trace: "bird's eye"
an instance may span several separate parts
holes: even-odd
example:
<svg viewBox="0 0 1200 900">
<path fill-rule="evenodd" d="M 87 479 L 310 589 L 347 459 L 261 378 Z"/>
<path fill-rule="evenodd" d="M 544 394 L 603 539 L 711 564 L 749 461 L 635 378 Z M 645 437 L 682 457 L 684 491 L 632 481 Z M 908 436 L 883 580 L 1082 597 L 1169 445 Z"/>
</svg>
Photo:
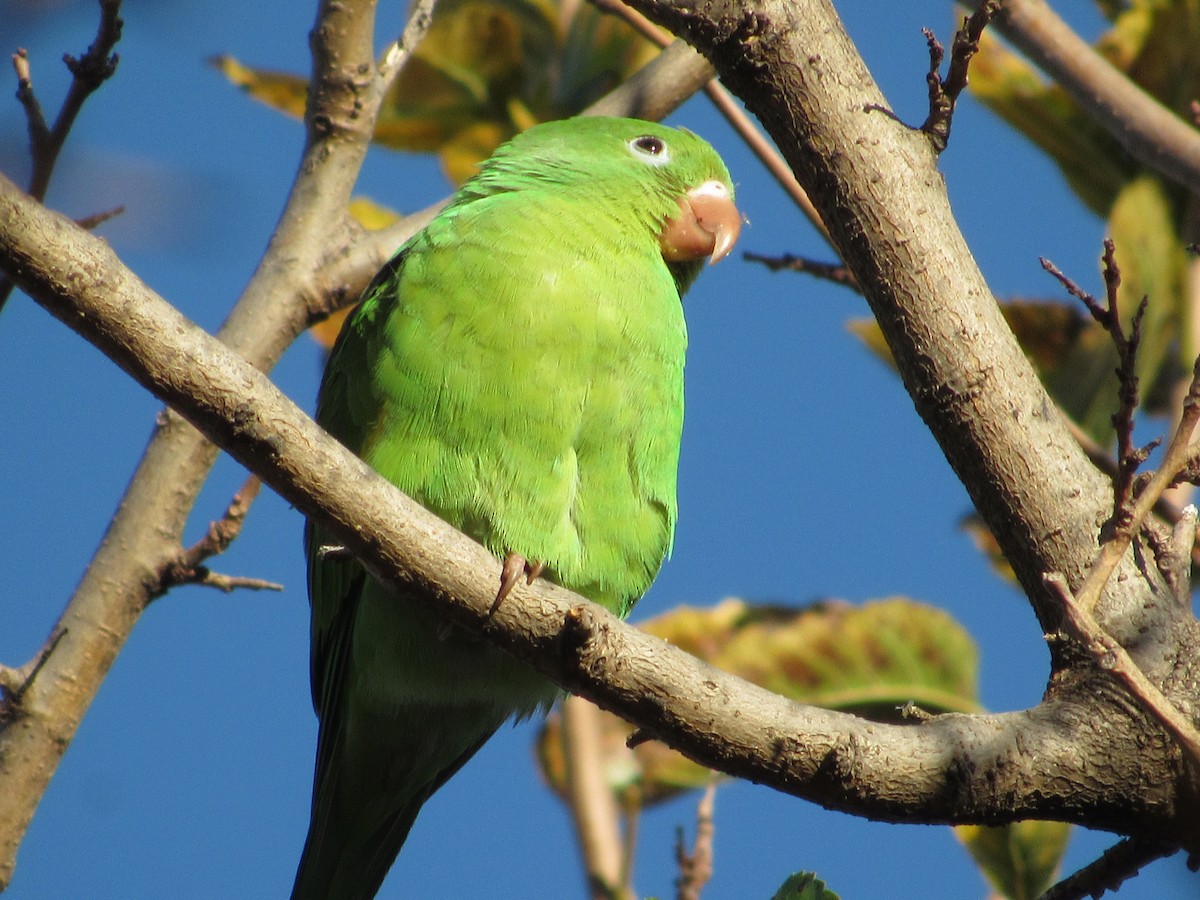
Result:
<svg viewBox="0 0 1200 900">
<path fill-rule="evenodd" d="M 642 135 L 629 141 L 628 146 L 632 154 L 647 163 L 657 166 L 663 165 L 670 161 L 670 154 L 666 142 L 654 135 Z"/>
</svg>

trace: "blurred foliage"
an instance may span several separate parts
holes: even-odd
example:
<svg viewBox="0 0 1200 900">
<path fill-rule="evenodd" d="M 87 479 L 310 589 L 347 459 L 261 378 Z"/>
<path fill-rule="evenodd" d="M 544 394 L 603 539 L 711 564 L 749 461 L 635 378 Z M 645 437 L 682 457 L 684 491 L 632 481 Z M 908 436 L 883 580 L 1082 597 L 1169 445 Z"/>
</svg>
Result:
<svg viewBox="0 0 1200 900">
<path fill-rule="evenodd" d="M 840 900 L 839 895 L 828 889 L 823 881 L 812 872 L 797 872 L 790 876 L 773 896 L 771 900 Z"/>
<path fill-rule="evenodd" d="M 1127 327 L 1143 297 L 1149 300 L 1137 362 L 1143 412 L 1160 416 L 1172 413 L 1172 384 L 1189 373 L 1197 352 L 1188 325 L 1196 287 L 1185 246 L 1199 238 L 1200 208 L 1187 190 L 1139 163 L 1060 87 L 1044 80 L 1032 66 L 1006 48 L 991 32 L 985 32 L 979 52 L 970 63 L 970 91 L 1053 160 L 1080 201 L 1106 221 L 1121 275 L 1117 306 Z M 1085 313 L 1076 301 L 1017 298 L 1002 303 L 1004 315 L 1057 403 L 1081 428 L 1102 446 L 1111 446 L 1114 436 L 1111 417 L 1117 406 L 1116 351 L 1106 332 Z M 1126 3 L 1097 3 L 1113 26 L 1095 43 L 1098 53 L 1172 111 L 1191 122 L 1190 104 L 1200 93 L 1200 2 L 1196 0 L 1132 0 Z M 849 327 L 877 354 L 890 361 L 881 335 L 872 321 L 856 320 Z M 1103 286 L 1073 273 L 1066 273 L 1104 303 Z"/>
<path fill-rule="evenodd" d="M 968 633 L 946 612 L 906 598 L 891 598 L 856 606 L 834 600 L 799 609 L 776 606 L 754 606 L 730 598 L 711 608 L 680 607 L 638 626 L 717 667 L 794 700 L 886 721 L 902 721 L 901 709 L 911 703 L 929 712 L 974 712 L 979 710 L 977 695 L 977 648 Z M 603 712 L 605 769 L 610 785 L 623 805 L 647 806 L 707 784 L 712 773 L 656 741 L 646 741 L 631 749 L 625 744 L 634 729 L 618 717 Z M 566 796 L 560 720 L 556 714 L 548 718 L 538 737 L 538 756 L 544 777 L 560 797 Z"/>
<path fill-rule="evenodd" d="M 1049 888 L 1056 877 L 1072 829 L 1067 823 L 1042 821 L 1025 821 L 1002 827 L 957 826 L 954 831 L 984 874 L 991 887 L 1001 896 L 1013 900 L 1033 900 Z"/>
<path fill-rule="evenodd" d="M 440 0 L 429 31 L 399 75 L 384 104 L 377 123 L 375 141 L 395 149 L 437 154 L 448 177 L 457 185 L 469 177 L 500 143 L 536 122 L 576 115 L 649 61 L 659 51 L 620 20 L 600 13 L 591 4 L 569 0 Z M 303 114 L 308 81 L 301 76 L 250 67 L 227 55 L 211 61 L 231 81 L 265 103 L 297 117 Z"/>
<path fill-rule="evenodd" d="M 1127 324 L 1144 296 L 1150 300 L 1137 363 L 1144 396 L 1143 411 L 1153 414 L 1169 413 L 1170 384 L 1189 371 L 1196 352 L 1188 326 L 1195 287 L 1190 281 L 1186 244 L 1196 240 L 1200 210 L 1186 188 L 1168 180 L 1131 157 L 1086 110 L 987 32 L 969 71 L 971 93 L 1041 149 L 1059 167 L 1071 189 L 1088 208 L 1107 221 L 1122 279 L 1117 301 Z M 1200 1 L 1195 0 L 1131 0 L 1127 3 L 1096 3 L 1112 26 L 1095 44 L 1097 52 L 1151 96 L 1187 121 L 1192 121 L 1191 102 L 1200 95 Z M 1116 407 L 1116 351 L 1099 326 L 1087 321 L 1081 329 L 1072 329 L 1055 357 L 1038 356 L 1037 347 L 1022 344 L 1039 365 L 1051 394 L 1087 433 L 1104 446 L 1114 439 L 1110 417 Z"/>
<path fill-rule="evenodd" d="M 379 113 L 374 141 L 397 150 L 436 154 L 448 179 L 457 186 L 471 176 L 498 145 L 534 123 L 576 115 L 650 61 L 660 51 L 618 18 L 602 14 L 589 3 L 572 0 L 439 0 L 430 29 L 396 79 Z M 251 67 L 226 54 L 209 60 L 228 80 L 265 104 L 298 118 L 303 116 L 308 90 L 307 78 L 295 74 Z M 380 228 L 396 220 L 396 213 L 360 198 L 350 211 L 366 228 Z M 311 329 L 321 346 L 330 348 L 347 316 L 347 308 Z"/>
</svg>

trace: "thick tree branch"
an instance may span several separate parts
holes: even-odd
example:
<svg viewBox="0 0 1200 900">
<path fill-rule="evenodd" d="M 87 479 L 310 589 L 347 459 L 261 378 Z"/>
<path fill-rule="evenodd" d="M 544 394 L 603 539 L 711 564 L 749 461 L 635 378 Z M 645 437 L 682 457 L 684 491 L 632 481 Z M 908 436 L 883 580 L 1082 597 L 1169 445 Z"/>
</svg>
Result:
<svg viewBox="0 0 1200 900">
<path fill-rule="evenodd" d="M 1011 563 L 1045 630 L 1056 632 L 1061 612 L 1041 580 L 1046 571 L 1060 571 L 1075 585 L 1089 567 L 1097 547 L 1097 533 L 1111 505 L 1109 482 L 1086 460 L 1013 337 L 954 220 L 933 152 L 925 136 L 878 112 L 885 101 L 828 2 L 702 0 L 694 3 L 632 0 L 630 4 L 699 47 L 769 132 L 810 196 L 877 317 L 911 397 Z M 1141 573 L 1128 555 L 1100 613 L 1118 620 L 1103 623 L 1122 643 L 1151 634 L 1164 640 L 1178 613 L 1157 599 L 1156 573 Z M 1058 647 L 1053 652 L 1056 669 L 1066 664 Z"/>
<path fill-rule="evenodd" d="M 917 723 L 886 725 L 797 704 L 714 669 L 551 583 L 518 584 L 509 600 L 491 615 L 500 564 L 492 555 L 403 495 L 321 430 L 257 370 L 183 318 L 120 264 L 110 248 L 0 180 L 0 253 L 24 290 L 104 351 L 143 385 L 184 412 L 195 425 L 307 514 L 320 516 L 344 545 L 383 579 L 422 597 L 464 628 L 484 635 L 563 685 L 618 713 L 702 764 L 835 808 L 890 821 L 997 823 L 1038 816 L 1084 822 L 1124 833 L 1171 830 L 1187 813 L 1177 805 L 1178 758 L 1169 739 L 1139 718 L 1135 730 L 1118 724 L 1132 712 L 1104 691 L 1063 692 L 1032 711 L 986 716 L 944 715 Z"/>
<path fill-rule="evenodd" d="M 1047 581 L 1059 595 L 1067 614 L 1064 621 L 1066 631 L 1095 657 L 1099 666 L 1125 682 L 1130 694 L 1138 699 L 1174 736 L 1187 756 L 1194 770 L 1200 773 L 1200 733 L 1192 724 L 1146 677 L 1136 665 L 1124 648 L 1105 634 L 1092 617 L 1088 609 L 1074 596 L 1061 578 L 1053 573 L 1047 576 Z"/>
</svg>

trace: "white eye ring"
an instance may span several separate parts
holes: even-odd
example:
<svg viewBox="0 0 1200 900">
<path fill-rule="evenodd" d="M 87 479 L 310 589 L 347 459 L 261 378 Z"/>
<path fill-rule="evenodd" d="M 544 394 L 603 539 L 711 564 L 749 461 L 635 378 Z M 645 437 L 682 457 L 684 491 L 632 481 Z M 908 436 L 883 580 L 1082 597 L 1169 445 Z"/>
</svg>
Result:
<svg viewBox="0 0 1200 900">
<path fill-rule="evenodd" d="M 657 136 L 648 134 L 636 137 L 628 142 L 627 146 L 632 155 L 645 163 L 655 166 L 663 166 L 670 162 L 671 157 L 669 149 L 665 141 Z"/>
</svg>

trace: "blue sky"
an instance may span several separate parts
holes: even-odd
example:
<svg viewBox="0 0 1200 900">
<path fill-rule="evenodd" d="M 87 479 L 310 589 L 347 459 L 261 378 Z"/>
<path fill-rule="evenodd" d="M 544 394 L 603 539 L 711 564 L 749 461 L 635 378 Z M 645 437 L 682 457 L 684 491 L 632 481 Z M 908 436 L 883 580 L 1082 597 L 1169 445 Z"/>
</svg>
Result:
<svg viewBox="0 0 1200 900">
<path fill-rule="evenodd" d="M 1048 658 L 1036 621 L 1022 597 L 994 577 L 956 524 L 969 502 L 899 384 L 844 328 L 866 306 L 846 290 L 744 263 L 735 255 L 705 274 L 686 300 L 691 340 L 678 533 L 673 557 L 633 618 L 652 616 L 680 604 L 709 605 L 728 595 L 795 604 L 831 596 L 856 601 L 903 593 L 950 610 L 981 645 L 981 698 L 991 710 L 1021 709 L 1039 701 Z M 214 568 L 282 582 L 282 595 L 179 589 L 147 610 L 91 709 L 28 832 L 9 897 L 18 898 L 276 897 L 287 894 L 306 828 L 315 730 L 307 683 L 307 617 L 298 514 L 267 490 L 250 513 L 243 536 Z M 124 204 L 129 210 L 102 230 L 130 268 L 208 330 L 219 326 L 263 250 L 292 178 L 302 140 L 301 126 L 241 96 L 203 61 L 222 51 L 259 66 L 306 72 L 310 6 L 282 1 L 193 3 L 129 0 L 119 74 L 90 101 L 67 147 L 48 201 L 75 217 Z M 159 405 L 106 359 L 27 299 L 17 295 L 0 318 L 0 496 L 0 661 L 20 665 L 37 650 L 87 564 L 147 439 Z M 582 892 L 567 813 L 536 780 L 531 726 L 503 730 L 426 808 L 381 897 L 572 897 Z M 948 829 L 865 823 L 749 784 L 729 783 L 716 796 L 716 873 L 705 899 L 768 897 L 791 870 L 814 869 L 845 897 L 984 897 L 985 885 Z M 1070 196 L 1056 170 L 970 99 L 961 107 L 942 166 L 962 228 L 997 295 L 1056 292 L 1036 263 L 1041 254 L 1084 281 L 1095 278 L 1102 226 Z M 879 6 L 862 1 L 837 4 L 897 114 L 914 123 L 924 118 L 926 54 L 921 26 L 948 37 L 954 24 L 950 4 L 937 0 Z M 701 97 L 671 118 L 716 143 L 738 182 L 739 204 L 749 219 L 740 249 L 829 257 L 820 240 Z M 61 53 L 81 53 L 94 35 L 94 3 L 0 0 L 0 50 L 28 47 L 42 104 L 54 110 L 67 84 Z M 404 211 L 444 196 L 447 184 L 429 159 L 373 150 L 359 192 Z M 693 827 L 695 797 L 656 808 L 643 821 L 636 882 L 643 895 L 672 895 L 675 826 Z M 307 338 L 291 349 L 272 376 L 289 395 L 311 410 L 322 359 Z M 1120 893 L 1123 899 L 1200 895 L 1179 859 L 1153 865 Z M 25 179 L 25 126 L 10 87 L 0 93 L 0 171 Z M 245 473 L 222 457 L 188 528 L 192 541 L 219 515 Z M 1087 863 L 1115 838 L 1077 832 L 1067 867 Z M 384 3 L 384 34 L 400 30 L 401 5 Z"/>
</svg>

